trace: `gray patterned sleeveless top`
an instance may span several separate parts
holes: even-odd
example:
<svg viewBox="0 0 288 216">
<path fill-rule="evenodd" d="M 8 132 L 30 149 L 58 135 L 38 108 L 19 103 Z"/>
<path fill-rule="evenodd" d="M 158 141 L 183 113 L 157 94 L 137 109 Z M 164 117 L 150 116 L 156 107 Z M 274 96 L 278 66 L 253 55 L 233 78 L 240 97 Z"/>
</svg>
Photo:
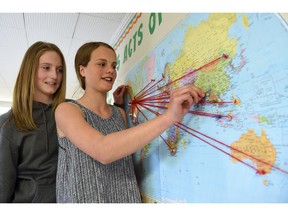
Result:
<svg viewBox="0 0 288 216">
<path fill-rule="evenodd" d="M 104 165 L 97 161 L 80 150 L 67 138 L 58 136 L 59 146 L 57 177 L 56 186 L 57 202 L 60 203 L 137 203 L 141 202 L 140 194 L 136 179 L 133 163 L 131 155 L 116 161 L 108 165 Z M 85 120 L 93 127 L 105 135 L 114 132 L 125 129 L 125 124 L 119 108 L 112 106 L 112 114 L 109 118 L 104 119 L 72 99 L 70 102 L 78 105 L 81 109 L 85 117 Z"/>
</svg>

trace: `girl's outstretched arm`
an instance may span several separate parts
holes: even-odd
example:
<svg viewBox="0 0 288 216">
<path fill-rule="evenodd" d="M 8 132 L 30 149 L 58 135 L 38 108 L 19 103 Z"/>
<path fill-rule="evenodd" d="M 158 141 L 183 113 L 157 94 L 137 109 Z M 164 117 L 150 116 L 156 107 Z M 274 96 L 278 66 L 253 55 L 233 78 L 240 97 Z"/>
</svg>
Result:
<svg viewBox="0 0 288 216">
<path fill-rule="evenodd" d="M 105 136 L 88 124 L 83 117 L 82 112 L 78 106 L 67 102 L 60 104 L 57 108 L 55 114 L 58 134 L 61 136 L 65 136 L 81 150 L 96 160 L 104 164 L 107 164 L 131 154 L 143 147 L 164 132 L 168 128 L 175 123 L 182 120 L 184 116 L 189 110 L 192 104 L 197 103 L 204 96 L 204 92 L 200 89 L 192 85 L 193 86 L 186 86 L 174 89 L 170 94 L 170 102 L 167 110 L 164 114 L 157 117 L 134 127 L 121 131 L 109 134 Z"/>
</svg>

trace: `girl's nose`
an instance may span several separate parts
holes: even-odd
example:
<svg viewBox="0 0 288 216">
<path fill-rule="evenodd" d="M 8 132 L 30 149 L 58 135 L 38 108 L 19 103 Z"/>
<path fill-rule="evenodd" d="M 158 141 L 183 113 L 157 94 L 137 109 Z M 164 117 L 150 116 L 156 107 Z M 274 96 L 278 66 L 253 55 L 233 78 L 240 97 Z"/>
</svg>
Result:
<svg viewBox="0 0 288 216">
<path fill-rule="evenodd" d="M 56 69 L 51 70 L 50 76 L 55 79 L 57 78 L 58 74 L 58 69 L 54 68 Z"/>
<path fill-rule="evenodd" d="M 115 72 L 115 70 L 114 66 L 108 66 L 107 73 L 111 73 Z"/>
</svg>

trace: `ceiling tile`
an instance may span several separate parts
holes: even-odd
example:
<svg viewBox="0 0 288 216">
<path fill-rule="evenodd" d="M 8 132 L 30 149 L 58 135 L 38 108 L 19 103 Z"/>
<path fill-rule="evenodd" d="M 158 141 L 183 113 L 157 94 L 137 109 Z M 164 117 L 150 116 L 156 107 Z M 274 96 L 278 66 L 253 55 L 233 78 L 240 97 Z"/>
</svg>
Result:
<svg viewBox="0 0 288 216">
<path fill-rule="evenodd" d="M 89 41 L 102 41 L 110 44 L 110 41 L 119 24 L 122 21 L 118 21 L 107 19 L 100 17 L 92 16 L 88 14 L 80 14 L 80 15 L 75 32 L 74 37 L 75 35 L 75 39 L 83 39 Z"/>
</svg>

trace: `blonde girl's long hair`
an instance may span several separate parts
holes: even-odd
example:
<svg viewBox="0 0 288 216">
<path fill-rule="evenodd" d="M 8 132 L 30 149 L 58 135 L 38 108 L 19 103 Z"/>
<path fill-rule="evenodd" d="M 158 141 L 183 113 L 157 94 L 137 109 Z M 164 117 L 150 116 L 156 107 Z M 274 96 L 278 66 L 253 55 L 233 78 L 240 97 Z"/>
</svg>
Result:
<svg viewBox="0 0 288 216">
<path fill-rule="evenodd" d="M 50 51 L 54 51 L 59 54 L 62 61 L 63 71 L 62 81 L 58 89 L 55 94 L 53 99 L 52 106 L 53 112 L 59 104 L 65 100 L 66 88 L 66 65 L 64 57 L 60 49 L 55 44 L 39 41 L 29 47 L 25 54 L 21 64 L 17 79 L 15 85 L 13 94 L 12 113 L 15 123 L 16 128 L 20 131 L 30 131 L 36 129 L 37 127 L 33 119 L 32 113 L 33 109 L 33 102 L 35 85 L 34 80 L 35 75 L 39 65 L 39 59 L 45 52 Z"/>
</svg>

